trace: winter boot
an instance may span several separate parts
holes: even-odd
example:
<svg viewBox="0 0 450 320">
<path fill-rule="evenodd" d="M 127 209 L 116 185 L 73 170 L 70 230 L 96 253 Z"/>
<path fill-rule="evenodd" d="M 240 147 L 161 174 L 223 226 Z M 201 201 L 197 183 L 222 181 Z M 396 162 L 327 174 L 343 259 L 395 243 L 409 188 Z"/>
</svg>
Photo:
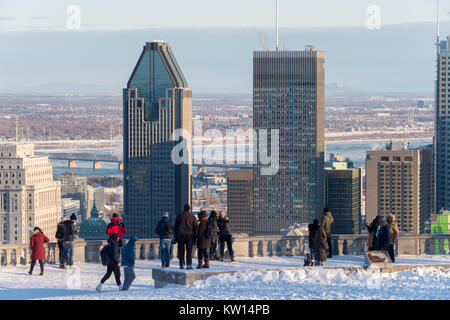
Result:
<svg viewBox="0 0 450 320">
<path fill-rule="evenodd" d="M 66 269 L 66 266 L 62 264 L 60 264 L 59 268 L 64 269 Z"/>
<path fill-rule="evenodd" d="M 123 284 L 119 284 L 121 285 L 118 285 L 119 291 L 122 291 L 123 289 Z"/>
<path fill-rule="evenodd" d="M 32 275 L 32 271 L 31 270 L 27 272 L 29 273 L 27 274 Z"/>
<path fill-rule="evenodd" d="M 197 269 L 202 269 L 202 259 L 198 259 L 198 264 Z"/>
<path fill-rule="evenodd" d="M 210 267 L 209 262 L 209 260 L 205 260 L 205 265 L 204 263 L 203 268 L 209 268 Z"/>
<path fill-rule="evenodd" d="M 192 265 L 187 265 L 187 270 L 192 270 L 193 269 Z"/>
<path fill-rule="evenodd" d="M 96 289 L 100 294 L 102 291 L 102 285 L 104 284 L 100 283 L 96 288 Z"/>
<path fill-rule="evenodd" d="M 45 274 L 43 273 L 45 272 L 41 271 L 40 276 L 43 276 Z"/>
<path fill-rule="evenodd" d="M 231 255 L 231 262 L 234 262 L 235 261 L 234 256 L 235 255 Z"/>
<path fill-rule="evenodd" d="M 184 269 L 184 265 L 182 264 L 180 264 L 180 269 Z"/>
<path fill-rule="evenodd" d="M 224 256 L 221 256 L 221 257 L 220 261 L 223 262 L 224 262 Z"/>
</svg>

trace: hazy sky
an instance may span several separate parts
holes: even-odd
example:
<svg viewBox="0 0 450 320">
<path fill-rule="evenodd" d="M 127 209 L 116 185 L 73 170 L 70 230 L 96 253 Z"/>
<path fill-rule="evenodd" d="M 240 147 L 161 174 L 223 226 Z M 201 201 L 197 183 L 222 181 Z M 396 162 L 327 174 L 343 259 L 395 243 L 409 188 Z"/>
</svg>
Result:
<svg viewBox="0 0 450 320">
<path fill-rule="evenodd" d="M 0 31 L 49 29 L 54 30 L 65 30 L 68 17 L 67 8 L 71 5 L 77 5 L 81 12 L 81 30 L 132 29 L 159 27 L 273 27 L 275 17 L 275 0 L 69 0 L 0 0 Z M 393 24 L 431 21 L 435 20 L 436 0 L 280 0 L 280 27 L 319 27 L 342 26 L 365 26 L 368 18 L 367 8 L 372 5 L 377 5 L 381 10 L 381 23 L 386 25 Z M 442 20 L 450 20 L 450 0 L 441 0 L 440 16 Z"/>
</svg>

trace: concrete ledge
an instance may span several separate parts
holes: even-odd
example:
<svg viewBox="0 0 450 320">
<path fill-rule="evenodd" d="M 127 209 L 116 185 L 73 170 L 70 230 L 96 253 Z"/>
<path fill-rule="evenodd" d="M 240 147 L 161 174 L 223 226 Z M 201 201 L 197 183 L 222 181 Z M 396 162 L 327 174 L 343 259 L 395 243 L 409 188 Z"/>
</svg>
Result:
<svg viewBox="0 0 450 320">
<path fill-rule="evenodd" d="M 186 271 L 181 270 L 179 271 L 167 270 L 158 268 L 156 269 L 152 269 L 152 277 L 154 281 L 154 285 L 155 289 L 163 288 L 169 284 L 174 284 L 187 286 L 196 281 L 203 280 L 215 275 L 226 274 L 232 275 L 238 273 L 260 272 L 273 271 L 277 272 L 284 271 L 288 271 L 304 270 L 307 272 L 318 269 L 327 270 L 331 270 L 342 269 L 347 276 L 355 272 L 360 271 L 388 273 L 405 271 L 406 270 L 414 270 L 418 268 L 438 268 L 442 271 L 450 270 L 450 264 L 445 264 L 443 265 L 393 265 L 392 268 L 371 268 L 366 266 L 320 267 L 309 267 L 287 268 L 278 268 L 264 269 L 246 270 L 224 271 L 214 271 L 214 269 L 206 271 L 203 268 L 202 271 L 192 270 Z"/>
</svg>

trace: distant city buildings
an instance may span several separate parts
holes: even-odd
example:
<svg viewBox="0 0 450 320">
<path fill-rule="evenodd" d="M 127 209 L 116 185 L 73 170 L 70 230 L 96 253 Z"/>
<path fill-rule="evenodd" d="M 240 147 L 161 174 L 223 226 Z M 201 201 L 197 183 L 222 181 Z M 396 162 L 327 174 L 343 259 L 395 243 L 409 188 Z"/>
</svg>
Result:
<svg viewBox="0 0 450 320">
<path fill-rule="evenodd" d="M 227 209 L 230 219 L 232 220 L 233 232 L 238 233 L 245 233 L 249 235 L 254 235 L 253 194 L 253 169 L 241 169 L 237 170 L 233 169 L 227 169 Z"/>
<path fill-rule="evenodd" d="M 63 198 L 67 198 L 79 201 L 79 213 L 76 213 L 79 222 L 83 221 L 87 219 L 90 211 L 89 201 L 89 187 L 87 183 L 87 177 L 83 176 L 79 176 L 69 172 L 56 176 L 55 179 L 61 183 L 61 194 Z"/>
<path fill-rule="evenodd" d="M 334 226 L 333 233 L 338 234 L 359 234 L 361 231 L 361 195 L 362 191 L 361 176 L 361 169 L 348 166 L 344 168 L 339 168 L 329 167 L 325 168 L 325 206 L 330 209 L 334 218 Z"/>
<path fill-rule="evenodd" d="M 172 217 L 182 212 L 184 204 L 191 204 L 191 163 L 175 164 L 171 157 L 172 149 L 179 141 L 172 141 L 172 133 L 177 129 L 184 129 L 186 133 L 192 134 L 192 92 L 172 52 L 170 45 L 161 41 L 155 41 L 146 43 L 123 93 L 124 191 L 124 220 L 129 234 L 135 234 L 140 238 L 150 238 L 155 236 L 155 227 L 162 214 L 167 211 Z M 186 158 L 191 159 L 191 155 L 182 154 Z M 188 141 L 187 146 L 192 142 Z"/>
<path fill-rule="evenodd" d="M 260 162 L 254 164 L 254 201 L 255 235 L 279 235 L 280 231 L 294 225 L 294 223 L 306 223 L 322 215 L 324 203 L 324 84 L 325 54 L 321 51 L 316 51 L 311 45 L 304 51 L 256 51 L 253 55 L 253 129 L 260 134 L 267 129 L 269 142 L 274 130 L 279 130 L 279 169 L 276 175 L 263 175 L 261 171 L 263 166 Z M 255 146 L 258 159 L 262 152 L 256 144 Z"/>
<path fill-rule="evenodd" d="M 387 150 L 367 151 L 366 156 L 366 173 L 367 177 L 366 204 L 366 219 L 368 224 L 378 215 L 382 216 L 386 218 L 388 214 L 392 214 L 396 217 L 396 221 L 401 231 L 411 232 L 417 234 L 423 232 L 424 226 L 424 221 L 429 218 L 432 210 L 429 206 L 432 202 L 433 198 L 431 194 L 433 189 L 432 179 L 425 178 L 432 170 L 432 150 L 428 149 L 418 150 L 410 150 L 401 145 L 396 145 L 392 143 L 388 145 Z"/>
<path fill-rule="evenodd" d="M 47 156 L 35 156 L 33 144 L 24 144 L 9 143 L 0 145 L 0 242 L 4 243 L 17 244 L 27 243 L 34 227 L 38 225 L 53 242 L 57 224 L 61 218 L 61 186 L 59 182 L 53 180 L 52 166 Z"/>
</svg>

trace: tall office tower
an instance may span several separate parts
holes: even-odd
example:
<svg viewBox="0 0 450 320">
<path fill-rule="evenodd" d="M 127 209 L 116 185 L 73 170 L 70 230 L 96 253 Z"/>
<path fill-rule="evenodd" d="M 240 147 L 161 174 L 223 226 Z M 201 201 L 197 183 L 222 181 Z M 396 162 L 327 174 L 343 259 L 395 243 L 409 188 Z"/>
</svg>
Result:
<svg viewBox="0 0 450 320">
<path fill-rule="evenodd" d="M 334 228 L 333 233 L 338 234 L 359 234 L 361 231 L 361 185 L 361 170 L 357 168 L 336 169 L 330 168 L 325 168 L 325 199 L 326 207 L 330 208 L 331 211 L 334 218 Z"/>
<path fill-rule="evenodd" d="M 88 197 L 88 190 L 87 177 L 83 176 L 79 176 L 72 173 L 64 173 L 64 174 L 57 175 L 55 179 L 61 183 L 61 193 L 63 198 L 70 198 L 74 200 L 79 200 L 80 208 L 79 213 L 77 213 L 78 222 L 84 221 L 88 218 L 89 214 Z"/>
<path fill-rule="evenodd" d="M 172 216 L 176 215 L 183 211 L 183 205 L 191 203 L 191 161 L 176 164 L 172 160 L 171 154 L 173 148 L 179 141 L 172 141 L 172 132 L 177 129 L 184 129 L 187 134 L 192 134 L 192 94 L 169 45 L 161 41 L 154 41 L 146 43 L 123 93 L 124 182 L 124 220 L 129 234 L 135 234 L 141 238 L 149 238 L 155 236 L 154 230 L 158 221 L 163 213 L 167 211 Z M 191 154 L 182 154 L 186 158 L 191 159 Z M 190 149 L 190 138 L 187 142 Z M 189 138 L 183 133 L 183 138 Z"/>
<path fill-rule="evenodd" d="M 227 172 L 227 211 L 232 223 L 232 229 L 234 233 L 245 233 L 252 236 L 254 232 L 253 200 L 253 169 L 242 169 L 238 170 L 228 169 Z"/>
<path fill-rule="evenodd" d="M 426 227 L 426 223 L 431 217 L 435 212 L 434 194 L 435 194 L 434 168 L 433 149 L 433 145 L 428 145 L 417 148 L 420 150 L 421 165 L 420 178 L 420 213 L 419 228 L 420 234 L 424 234 Z"/>
<path fill-rule="evenodd" d="M 15 244 L 27 243 L 35 225 L 40 227 L 47 236 L 54 242 L 57 225 L 61 218 L 61 191 L 60 182 L 53 181 L 52 166 L 47 156 L 34 156 L 34 144 L 0 144 L 0 242 Z"/>
<path fill-rule="evenodd" d="M 418 235 L 421 231 L 421 221 L 428 217 L 430 212 L 427 208 L 426 203 L 421 201 L 426 199 L 432 191 L 432 184 L 430 187 L 430 180 L 425 178 L 429 171 L 430 166 L 432 166 L 431 157 L 431 150 L 410 150 L 403 148 L 392 148 L 389 150 L 367 151 L 366 160 L 367 189 L 366 198 L 366 210 L 367 222 L 369 223 L 378 215 L 382 215 L 385 219 L 388 214 L 392 214 L 396 217 L 396 221 L 401 231 L 411 232 Z"/>
<path fill-rule="evenodd" d="M 273 130 L 279 130 L 279 171 L 274 175 L 264 175 L 262 169 L 265 165 L 260 162 L 261 156 L 265 150 L 260 150 L 259 143 L 254 142 L 255 153 L 254 166 L 254 210 L 256 235 L 279 235 L 281 229 L 287 228 L 295 223 L 311 223 L 314 218 L 322 216 L 324 204 L 324 64 L 325 54 L 308 45 L 305 51 L 258 51 L 253 53 L 253 127 L 260 138 L 262 130 L 268 129 L 268 145 L 270 145 Z"/>
<path fill-rule="evenodd" d="M 450 79 L 450 37 L 445 41 L 441 41 L 438 50 L 438 63 L 436 84 L 435 111 L 435 141 L 436 195 L 436 213 L 442 209 L 446 210 L 450 210 L 450 126 L 450 82 L 446 81 Z"/>
</svg>

